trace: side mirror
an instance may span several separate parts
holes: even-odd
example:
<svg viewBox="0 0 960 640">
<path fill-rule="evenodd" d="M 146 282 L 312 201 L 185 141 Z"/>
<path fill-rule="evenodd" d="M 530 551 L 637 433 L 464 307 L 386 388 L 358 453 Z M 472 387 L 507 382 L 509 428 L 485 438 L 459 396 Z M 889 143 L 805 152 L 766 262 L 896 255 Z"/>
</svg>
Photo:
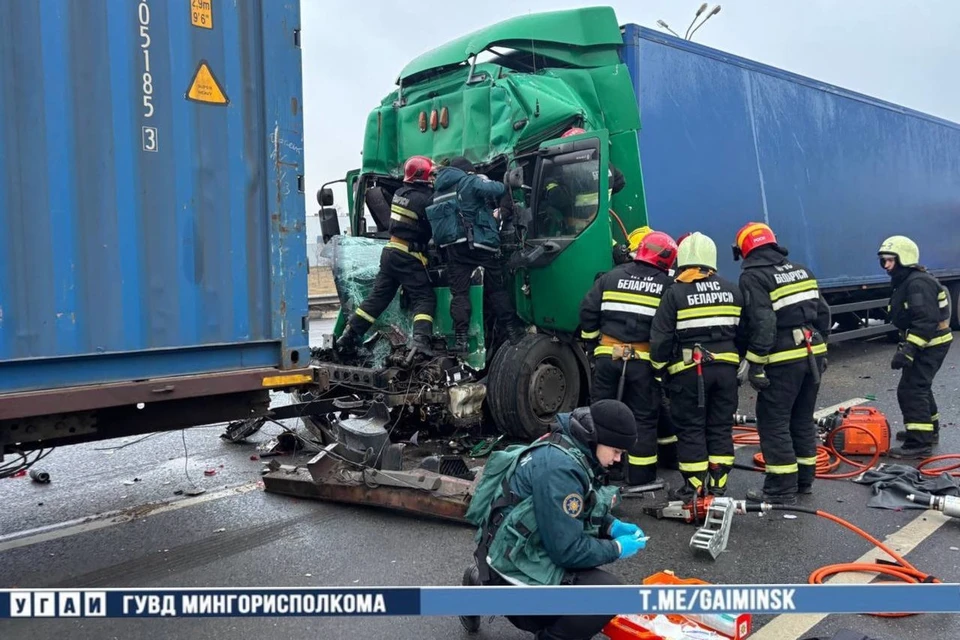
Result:
<svg viewBox="0 0 960 640">
<path fill-rule="evenodd" d="M 320 204 L 321 208 L 326 207 L 330 207 L 334 205 L 334 199 L 332 189 L 328 188 L 324 188 L 318 191 L 317 196 L 318 203 Z"/>
<path fill-rule="evenodd" d="M 324 244 L 328 243 L 334 236 L 340 235 L 339 220 L 337 210 L 331 207 L 322 207 L 319 214 L 321 231 L 322 237 Z"/>
</svg>

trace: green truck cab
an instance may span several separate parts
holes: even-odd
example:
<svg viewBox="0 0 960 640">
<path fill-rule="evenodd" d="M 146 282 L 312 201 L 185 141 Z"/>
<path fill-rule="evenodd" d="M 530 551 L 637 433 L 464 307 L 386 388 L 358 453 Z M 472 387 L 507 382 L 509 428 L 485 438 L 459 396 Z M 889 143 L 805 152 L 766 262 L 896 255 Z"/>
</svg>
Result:
<svg viewBox="0 0 960 640">
<path fill-rule="evenodd" d="M 647 223 L 638 145 L 639 115 L 633 82 L 618 53 L 624 42 L 614 11 L 606 6 L 519 16 L 459 38 L 413 59 L 401 70 L 396 87 L 369 115 L 365 130 L 361 168 L 346 176 L 351 237 L 387 241 L 390 197 L 401 184 L 403 162 L 412 155 L 424 155 L 438 162 L 463 154 L 490 180 L 503 180 L 508 171 L 522 176 L 522 186 L 511 191 L 518 212 L 514 226 L 502 229 L 504 263 L 508 264 L 509 290 L 518 316 L 534 330 L 517 345 L 491 340 L 482 313 L 482 279 L 477 279 L 472 294 L 471 354 L 465 359 L 486 389 L 486 408 L 500 432 L 528 439 L 543 434 L 556 412 L 567 411 L 584 401 L 589 387 L 589 363 L 579 343 L 579 304 L 598 275 L 614 267 L 616 245 L 623 251 L 629 231 Z M 431 250 L 430 269 L 437 291 L 435 338 L 452 343 L 449 299 L 439 254 Z M 607 167 L 611 162 L 624 174 L 626 186 L 611 198 Z M 336 219 L 320 210 L 325 237 L 337 236 Z M 338 336 L 355 302 L 345 301 L 333 334 Z M 582 127 L 587 133 L 560 138 L 571 127 Z M 321 206 L 333 204 L 329 190 L 320 194 Z M 566 189 L 566 198 L 554 198 L 553 188 Z"/>
</svg>

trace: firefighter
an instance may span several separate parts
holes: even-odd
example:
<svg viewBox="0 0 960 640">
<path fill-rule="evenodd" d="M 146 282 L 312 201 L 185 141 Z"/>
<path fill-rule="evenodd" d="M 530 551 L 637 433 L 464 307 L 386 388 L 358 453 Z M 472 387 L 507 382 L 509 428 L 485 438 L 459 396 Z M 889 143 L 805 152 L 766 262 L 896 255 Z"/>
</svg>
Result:
<svg viewBox="0 0 960 640">
<path fill-rule="evenodd" d="M 666 372 L 664 383 L 669 395 L 671 415 L 678 439 L 677 452 L 679 467 L 685 483 L 674 495 L 674 499 L 687 500 L 708 493 L 717 496 L 725 495 L 728 476 L 734 462 L 734 448 L 732 434 L 733 417 L 738 405 L 737 369 L 740 359 L 736 344 L 743 298 L 738 286 L 717 274 L 717 249 L 712 239 L 695 231 L 679 243 L 676 281 L 665 293 L 653 320 L 650 342 L 651 363 L 655 370 Z"/>
<path fill-rule="evenodd" d="M 830 309 L 821 296 L 814 273 L 804 265 L 788 259 L 788 250 L 778 244 L 771 228 L 765 224 L 751 222 L 740 229 L 733 247 L 735 260 L 743 259 L 739 282 L 744 305 L 740 351 L 749 363 L 747 379 L 757 392 L 756 411 L 761 450 L 765 461 L 765 477 L 762 491 L 751 490 L 746 494 L 748 499 L 781 504 L 796 504 L 797 493 L 811 494 L 816 468 L 816 432 L 813 415 L 819 388 L 820 376 L 826 367 L 827 339 L 830 327 Z"/>
<path fill-rule="evenodd" d="M 452 159 L 449 165 L 438 169 L 435 185 L 439 200 L 441 192 L 455 193 L 459 209 L 457 228 L 453 233 L 455 239 L 446 246 L 447 270 L 451 295 L 450 311 L 455 333 L 454 352 L 463 353 L 468 350 L 468 331 L 472 308 L 469 295 L 472 275 L 477 267 L 483 267 L 484 307 L 490 309 L 512 344 L 518 343 L 525 334 L 525 329 L 514 313 L 506 287 L 504 268 L 501 259 L 499 221 L 493 214 L 507 191 L 505 183 L 493 181 L 475 173 L 474 165 L 463 156 Z"/>
<path fill-rule="evenodd" d="M 412 156 L 404 164 L 403 184 L 395 193 L 392 199 L 389 229 L 391 236 L 381 253 L 379 270 L 371 293 L 348 320 L 347 326 L 336 345 L 337 352 L 343 356 L 353 355 L 367 330 L 390 304 L 401 285 L 409 297 L 413 311 L 413 348 L 426 355 L 434 355 L 430 343 L 433 330 L 433 315 L 436 304 L 436 297 L 426 269 L 428 261 L 424 254 L 431 237 L 431 228 L 424 211 L 433 198 L 431 184 L 434 165 L 428 157 Z"/>
<path fill-rule="evenodd" d="M 902 370 L 897 394 L 905 429 L 897 434 L 897 439 L 903 441 L 903 445 L 889 450 L 889 456 L 895 458 L 925 458 L 932 454 L 932 446 L 939 440 L 939 415 L 932 391 L 932 383 L 950 348 L 952 335 L 949 325 L 951 309 L 948 291 L 919 262 L 919 249 L 915 242 L 904 236 L 892 236 L 883 241 L 878 252 L 880 263 L 890 276 L 893 289 L 888 310 L 890 320 L 901 332 L 901 340 L 891 363 L 891 368 Z"/>
<path fill-rule="evenodd" d="M 657 422 L 658 464 L 660 468 L 674 470 L 678 469 L 677 452 L 677 439 L 676 431 L 671 415 L 669 403 L 669 394 L 656 374 L 654 380 L 660 388 L 661 399 Z M 653 231 L 649 226 L 644 225 L 633 230 L 628 236 L 628 256 L 627 261 L 634 260 L 641 241 L 645 236 Z M 675 262 L 667 272 L 669 276 L 674 276 Z M 679 239 L 676 244 L 679 246 Z"/>
<path fill-rule="evenodd" d="M 564 165 L 556 176 L 546 182 L 546 202 L 554 216 L 545 232 L 539 234 L 544 237 L 550 236 L 575 235 L 583 231 L 599 214 L 599 183 L 596 171 L 590 169 L 596 163 L 583 162 Z M 608 163 L 608 204 L 612 205 L 612 197 L 624 188 L 625 180 L 622 172 L 611 163 Z M 561 139 L 586 133 L 584 129 L 574 126 L 562 134 Z"/>
<path fill-rule="evenodd" d="M 671 237 L 663 232 L 655 231 L 647 234 L 640 240 L 633 263 L 618 266 L 598 278 L 580 306 L 581 337 L 589 344 L 599 342 L 593 349 L 595 359 L 591 395 L 594 400 L 616 398 L 629 406 L 636 420 L 638 437 L 634 446 L 630 448 L 627 463 L 627 484 L 636 486 L 655 482 L 658 463 L 658 421 L 662 395 L 650 363 L 649 343 L 651 323 L 663 295 L 672 282 L 667 272 L 674 262 L 677 248 Z"/>
<path fill-rule="evenodd" d="M 636 525 L 618 520 L 609 513 L 616 496 L 603 481 L 606 470 L 616 463 L 637 437 L 632 414 L 622 402 L 602 400 L 557 416 L 550 432 L 532 445 L 493 454 L 500 457 L 489 466 L 478 486 L 466 517 L 479 526 L 475 562 L 465 570 L 462 583 L 469 586 L 550 585 L 621 585 L 623 580 L 598 567 L 635 554 L 646 547 L 645 533 Z M 611 614 L 587 616 L 506 616 L 519 629 L 535 634 L 538 640 L 586 640 L 595 636 L 612 618 Z M 468 631 L 477 632 L 480 624 L 479 616 L 461 616 L 461 622 Z"/>
</svg>

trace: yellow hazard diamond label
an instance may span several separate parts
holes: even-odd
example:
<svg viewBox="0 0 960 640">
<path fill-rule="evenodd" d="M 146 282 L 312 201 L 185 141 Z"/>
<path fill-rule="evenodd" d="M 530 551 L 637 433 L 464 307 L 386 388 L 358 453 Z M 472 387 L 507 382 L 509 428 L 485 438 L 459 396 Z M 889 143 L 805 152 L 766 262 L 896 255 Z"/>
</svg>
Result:
<svg viewBox="0 0 960 640">
<path fill-rule="evenodd" d="M 193 26 L 209 29 L 213 29 L 212 0 L 191 0 L 191 22 Z"/>
<path fill-rule="evenodd" d="M 206 61 L 201 61 L 194 75 L 193 79 L 186 95 L 187 100 L 210 104 L 223 105 L 229 104 L 229 100 L 219 81 L 216 78 Z"/>
</svg>

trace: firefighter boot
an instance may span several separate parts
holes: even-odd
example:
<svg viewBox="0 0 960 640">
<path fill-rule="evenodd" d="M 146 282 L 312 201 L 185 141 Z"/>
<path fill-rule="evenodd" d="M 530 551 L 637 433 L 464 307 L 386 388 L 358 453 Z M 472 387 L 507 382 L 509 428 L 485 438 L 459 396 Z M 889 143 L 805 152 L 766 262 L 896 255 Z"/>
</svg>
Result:
<svg viewBox="0 0 960 640">
<path fill-rule="evenodd" d="M 431 357 L 435 355 L 431 343 L 429 335 L 419 334 L 414 334 L 411 347 L 413 349 L 418 353 Z"/>
<path fill-rule="evenodd" d="M 787 505 L 796 505 L 798 500 L 795 493 L 780 494 L 776 495 L 768 494 L 758 489 L 752 489 L 747 491 L 746 495 L 746 499 L 755 502 L 762 502 L 770 504 Z"/>
<path fill-rule="evenodd" d="M 932 437 L 931 444 L 939 444 L 939 431 L 937 422 L 935 422 L 935 429 Z M 896 432 L 895 437 L 896 441 L 905 441 L 907 436 L 907 431 L 904 430 Z"/>
<path fill-rule="evenodd" d="M 507 328 L 508 339 L 511 345 L 516 345 L 524 338 L 527 332 L 525 327 L 516 319 L 512 319 Z"/>
<path fill-rule="evenodd" d="M 360 337 L 349 324 L 341 335 L 336 341 L 334 347 L 336 354 L 341 358 L 350 358 L 356 356 L 358 347 L 360 342 Z"/>
<path fill-rule="evenodd" d="M 455 336 L 455 340 L 451 350 L 454 354 L 466 354 L 469 348 L 468 337 L 467 332 L 456 332 Z"/>
<path fill-rule="evenodd" d="M 690 472 L 680 472 L 684 479 L 684 484 L 680 487 L 671 491 L 669 495 L 670 500 L 678 500 L 686 503 L 704 495 L 706 491 L 707 476 L 707 472 L 698 473 Z"/>
<path fill-rule="evenodd" d="M 728 477 L 731 469 L 731 465 L 715 464 L 710 464 L 709 471 L 709 493 L 714 496 L 721 497 L 726 494 Z"/>
<path fill-rule="evenodd" d="M 932 445 L 906 441 L 903 446 L 891 448 L 887 454 L 888 457 L 896 459 L 924 459 L 932 456 Z"/>
<path fill-rule="evenodd" d="M 479 570 L 475 564 L 471 564 L 465 571 L 463 575 L 462 582 L 462 586 L 482 586 L 479 575 Z M 461 624 L 468 633 L 477 633 L 481 625 L 481 616 L 459 616 Z"/>
</svg>

